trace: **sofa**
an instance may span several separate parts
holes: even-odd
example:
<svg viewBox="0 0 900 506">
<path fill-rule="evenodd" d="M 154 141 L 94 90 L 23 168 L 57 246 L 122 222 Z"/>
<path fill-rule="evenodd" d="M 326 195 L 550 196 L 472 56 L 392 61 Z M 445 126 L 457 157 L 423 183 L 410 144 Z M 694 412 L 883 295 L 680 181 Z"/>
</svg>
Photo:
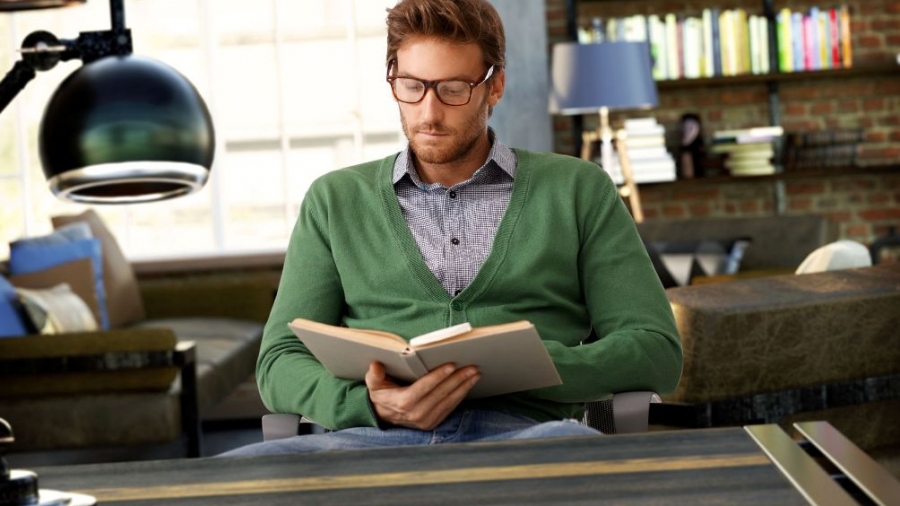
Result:
<svg viewBox="0 0 900 506">
<path fill-rule="evenodd" d="M 666 288 L 706 282 L 778 274 L 793 273 L 808 255 L 816 249 L 837 239 L 836 229 L 824 215 L 774 215 L 772 216 L 725 218 L 719 217 L 695 218 L 679 220 L 663 219 L 647 220 L 637 225 L 638 231 Z M 700 269 L 695 265 L 691 277 L 685 281 L 671 278 L 663 265 L 667 254 L 673 249 L 682 256 L 686 253 L 719 253 L 723 259 L 713 267 Z"/>
<path fill-rule="evenodd" d="M 676 391 L 652 408 L 652 424 L 673 427 L 707 427 L 761 423 L 789 423 L 806 420 L 827 420 L 865 451 L 898 453 L 900 442 L 900 334 L 900 263 L 884 264 L 861 268 L 736 280 L 729 282 L 667 289 L 684 347 L 684 372 Z"/>
<path fill-rule="evenodd" d="M 175 277 L 154 276 L 139 280 L 96 212 L 88 211 L 80 215 L 53 218 L 57 228 L 76 221 L 87 222 L 102 246 L 109 328 L 52 335 L 34 334 L 0 338 L 0 416 L 11 424 L 16 438 L 12 453 L 174 445 L 190 456 L 202 455 L 199 423 L 239 386 L 252 379 L 263 326 L 275 297 L 276 281 L 271 276 L 207 272 L 200 275 Z M 85 281 L 83 262 L 23 275 L 8 275 L 5 279 L 32 287 L 65 281 L 83 294 L 82 300 L 90 300 L 91 276 Z"/>
</svg>

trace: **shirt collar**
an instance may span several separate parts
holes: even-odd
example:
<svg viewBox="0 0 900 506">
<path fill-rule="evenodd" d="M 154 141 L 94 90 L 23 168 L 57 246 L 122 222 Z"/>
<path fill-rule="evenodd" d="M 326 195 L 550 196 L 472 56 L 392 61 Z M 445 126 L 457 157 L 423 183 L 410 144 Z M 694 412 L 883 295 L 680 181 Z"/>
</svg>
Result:
<svg viewBox="0 0 900 506">
<path fill-rule="evenodd" d="M 517 164 L 516 157 L 512 149 L 505 145 L 500 141 L 496 139 L 495 131 L 489 127 L 488 132 L 489 140 L 492 146 L 485 163 L 478 170 L 473 177 L 487 167 L 493 164 L 500 168 L 504 172 L 514 179 Z M 413 182 L 420 183 L 421 181 L 412 162 L 409 145 L 405 149 L 401 151 L 395 160 L 392 173 L 392 184 L 399 182 L 404 176 L 408 174 Z"/>
</svg>

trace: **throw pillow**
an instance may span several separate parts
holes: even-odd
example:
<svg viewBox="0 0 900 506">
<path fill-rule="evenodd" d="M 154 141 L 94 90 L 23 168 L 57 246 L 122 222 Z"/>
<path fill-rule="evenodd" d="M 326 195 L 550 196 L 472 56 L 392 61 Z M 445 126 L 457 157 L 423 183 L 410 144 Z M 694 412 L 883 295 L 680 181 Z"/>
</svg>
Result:
<svg viewBox="0 0 900 506">
<path fill-rule="evenodd" d="M 710 276 L 726 274 L 733 274 L 738 272 L 742 258 L 751 241 L 750 237 L 725 240 L 707 240 L 689 243 L 667 243 L 661 242 L 649 243 L 645 242 L 648 253 L 664 287 L 681 286 L 689 285 L 697 276 Z"/>
<path fill-rule="evenodd" d="M 49 288 L 62 283 L 67 283 L 75 294 L 79 296 L 89 307 L 97 322 L 102 321 L 100 306 L 96 291 L 94 271 L 91 258 L 85 258 L 30 273 L 10 276 L 9 281 L 15 288 L 40 289 Z"/>
<path fill-rule="evenodd" d="M 30 329 L 27 328 L 14 287 L 4 277 L 0 276 L 0 338 L 20 336 L 28 334 Z"/>
<path fill-rule="evenodd" d="M 64 283 L 51 288 L 38 290 L 21 288 L 16 290 L 33 324 L 41 334 L 57 334 L 73 332 L 96 331 L 98 326 L 90 309 L 85 302 L 72 291 L 68 284 Z"/>
<path fill-rule="evenodd" d="M 94 237 L 90 228 L 86 223 L 73 223 L 59 228 L 48 234 L 41 236 L 30 237 L 17 240 L 16 243 L 37 246 L 47 246 L 63 244 L 78 240 L 87 239 Z"/>
<path fill-rule="evenodd" d="M 95 210 L 90 209 L 78 215 L 56 216 L 52 218 L 53 225 L 59 229 L 71 223 L 82 222 L 89 225 L 94 237 L 100 239 L 103 251 L 102 255 L 103 265 L 102 275 L 105 288 L 107 314 L 111 328 L 119 328 L 145 319 L 146 315 L 142 298 L 133 269 L 119 247 L 114 237 Z"/>
<path fill-rule="evenodd" d="M 94 287 L 99 306 L 101 327 L 105 330 L 110 328 L 106 305 L 107 298 L 104 289 L 100 240 L 95 238 L 77 240 L 65 243 L 46 245 L 33 244 L 30 240 L 20 240 L 10 244 L 10 273 L 14 275 L 29 274 L 75 260 L 86 258 L 91 259 L 94 275 Z"/>
</svg>

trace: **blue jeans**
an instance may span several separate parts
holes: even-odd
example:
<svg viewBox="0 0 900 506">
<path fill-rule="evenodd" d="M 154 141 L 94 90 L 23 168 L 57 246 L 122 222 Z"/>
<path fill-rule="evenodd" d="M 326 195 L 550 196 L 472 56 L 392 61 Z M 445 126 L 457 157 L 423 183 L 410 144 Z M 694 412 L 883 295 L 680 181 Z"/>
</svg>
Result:
<svg viewBox="0 0 900 506">
<path fill-rule="evenodd" d="M 251 444 L 219 455 L 222 456 L 252 456 L 322 451 L 417 445 L 427 445 L 466 442 L 499 441 L 504 440 L 571 436 L 600 435 L 599 431 L 583 425 L 574 420 L 555 421 L 542 423 L 520 415 L 484 410 L 463 409 L 455 411 L 434 430 L 427 431 L 398 427 L 383 430 L 375 427 L 360 427 L 335 431 L 324 434 L 312 434 Z"/>
</svg>

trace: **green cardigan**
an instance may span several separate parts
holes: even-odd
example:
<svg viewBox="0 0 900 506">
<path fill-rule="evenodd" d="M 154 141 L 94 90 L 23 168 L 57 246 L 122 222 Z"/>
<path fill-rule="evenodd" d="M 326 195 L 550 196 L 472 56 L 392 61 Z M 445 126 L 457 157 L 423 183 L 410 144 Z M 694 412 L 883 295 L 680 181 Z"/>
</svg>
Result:
<svg viewBox="0 0 900 506">
<path fill-rule="evenodd" d="M 277 297 L 264 332 L 257 368 L 257 379 L 265 405 L 273 412 L 300 413 L 331 429 L 378 425 L 364 383 L 336 378 L 323 368 L 289 330 L 286 323 L 297 317 L 351 327 L 390 331 L 407 338 L 468 320 L 475 327 L 525 319 L 536 325 L 563 381 L 562 385 L 469 402 L 470 406 L 517 412 L 541 421 L 579 417 L 584 402 L 622 391 L 651 390 L 664 394 L 675 389 L 681 374 L 682 350 L 670 305 L 629 214 L 609 177 L 595 165 L 569 156 L 516 150 L 518 165 L 509 206 L 499 226 L 490 255 L 470 285 L 454 298 L 445 291 L 426 265 L 403 216 L 390 179 L 395 156 L 332 172 L 315 181 L 303 201 L 287 252 Z M 593 333 L 599 338 L 581 346 Z"/>
</svg>

